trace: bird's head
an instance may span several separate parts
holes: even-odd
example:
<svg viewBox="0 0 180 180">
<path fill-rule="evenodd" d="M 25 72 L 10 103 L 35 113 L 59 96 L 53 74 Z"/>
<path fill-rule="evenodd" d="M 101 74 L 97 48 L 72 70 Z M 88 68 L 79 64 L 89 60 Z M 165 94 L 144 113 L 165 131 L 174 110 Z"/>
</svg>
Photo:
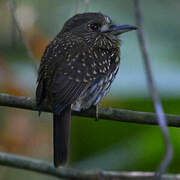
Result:
<svg viewBox="0 0 180 180">
<path fill-rule="evenodd" d="M 138 29 L 137 28 L 137 27 L 130 25 L 113 24 L 111 19 L 107 16 L 102 14 L 103 13 L 85 13 L 81 14 L 78 14 L 69 19 L 64 25 L 63 29 L 62 29 L 61 33 L 69 32 L 88 33 L 100 33 L 102 34 L 107 33 L 105 34 L 109 33 L 113 35 L 117 36 L 125 32 Z"/>
</svg>

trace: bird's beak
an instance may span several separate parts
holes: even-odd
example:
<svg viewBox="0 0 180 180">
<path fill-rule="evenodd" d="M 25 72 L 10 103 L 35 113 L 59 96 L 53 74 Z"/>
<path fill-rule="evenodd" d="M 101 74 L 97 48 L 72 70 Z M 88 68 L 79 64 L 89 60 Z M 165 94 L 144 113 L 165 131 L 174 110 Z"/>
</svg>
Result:
<svg viewBox="0 0 180 180">
<path fill-rule="evenodd" d="M 128 25 L 122 25 L 118 24 L 116 25 L 112 25 L 107 29 L 102 30 L 102 32 L 110 32 L 115 35 L 119 35 L 126 32 L 133 30 L 136 30 L 138 28 L 136 26 Z"/>
</svg>

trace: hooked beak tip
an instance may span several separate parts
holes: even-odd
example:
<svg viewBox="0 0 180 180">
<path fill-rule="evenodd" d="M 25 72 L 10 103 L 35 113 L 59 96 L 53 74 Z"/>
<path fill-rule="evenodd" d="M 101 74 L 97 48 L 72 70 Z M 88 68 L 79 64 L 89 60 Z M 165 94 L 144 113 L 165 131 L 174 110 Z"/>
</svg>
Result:
<svg viewBox="0 0 180 180">
<path fill-rule="evenodd" d="M 139 28 L 136 26 L 132 26 L 132 30 L 137 30 Z"/>
</svg>

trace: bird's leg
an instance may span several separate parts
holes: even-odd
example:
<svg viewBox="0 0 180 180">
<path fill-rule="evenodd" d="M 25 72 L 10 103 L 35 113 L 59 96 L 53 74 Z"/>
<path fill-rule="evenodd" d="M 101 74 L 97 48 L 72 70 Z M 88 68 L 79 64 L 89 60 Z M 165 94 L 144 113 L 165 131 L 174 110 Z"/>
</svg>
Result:
<svg viewBox="0 0 180 180">
<path fill-rule="evenodd" d="M 98 117 L 99 113 L 98 115 L 99 111 L 99 104 L 97 104 L 96 107 L 96 116 L 95 121 L 98 121 L 99 119 L 99 115 Z"/>
</svg>

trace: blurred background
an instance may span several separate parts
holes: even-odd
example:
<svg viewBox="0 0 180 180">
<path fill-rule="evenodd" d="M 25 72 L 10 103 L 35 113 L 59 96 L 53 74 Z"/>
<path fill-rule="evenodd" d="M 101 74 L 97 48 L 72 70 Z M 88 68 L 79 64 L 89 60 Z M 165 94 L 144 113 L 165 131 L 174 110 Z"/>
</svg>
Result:
<svg viewBox="0 0 180 180">
<path fill-rule="evenodd" d="M 35 0 L 14 0 L 14 6 L 17 19 L 22 30 L 24 39 L 26 44 L 31 51 L 30 56 L 17 29 L 5 0 L 0 0 L 0 92 L 16 95 L 35 97 L 37 70 L 40 60 L 42 54 L 46 45 L 61 29 L 65 21 L 76 13 L 81 13 L 85 11 L 101 12 L 111 17 L 115 23 L 124 24 L 135 24 L 133 4 L 133 0 L 113 0 L 109 1 L 101 0 Z M 108 170 L 131 171 L 155 171 L 157 168 L 164 154 L 164 144 L 159 127 L 147 125 L 142 125 L 101 120 L 97 122 L 92 119 L 76 117 L 72 117 L 70 158 L 68 167 L 72 167 L 85 170 L 102 169 Z M 179 20 L 180 12 L 180 0 L 161 0 L 144 0 L 140 2 L 143 15 L 143 21 L 145 28 L 145 36 L 150 57 L 153 73 L 163 104 L 164 109 L 166 113 L 175 114 L 180 114 L 180 42 L 180 24 Z M 34 112 L 4 107 L 0 107 L 0 151 L 23 155 L 52 162 L 52 127 L 51 114 L 47 113 L 43 113 L 39 119 L 37 112 Z M 122 43 L 121 48 L 121 64 L 117 77 L 112 85 L 111 91 L 102 102 L 103 105 L 110 107 L 149 112 L 153 112 L 153 105 L 149 96 L 143 63 L 141 56 L 139 45 L 137 41 L 136 32 L 130 32 L 121 36 Z M 22 179 L 24 178 L 33 180 L 38 179 L 56 179 L 51 177 L 46 176 L 35 173 L 0 166 L 0 180 Z M 169 173 L 180 173 L 180 129 L 176 128 L 169 128 L 174 150 L 174 157 L 169 169 Z"/>
</svg>

